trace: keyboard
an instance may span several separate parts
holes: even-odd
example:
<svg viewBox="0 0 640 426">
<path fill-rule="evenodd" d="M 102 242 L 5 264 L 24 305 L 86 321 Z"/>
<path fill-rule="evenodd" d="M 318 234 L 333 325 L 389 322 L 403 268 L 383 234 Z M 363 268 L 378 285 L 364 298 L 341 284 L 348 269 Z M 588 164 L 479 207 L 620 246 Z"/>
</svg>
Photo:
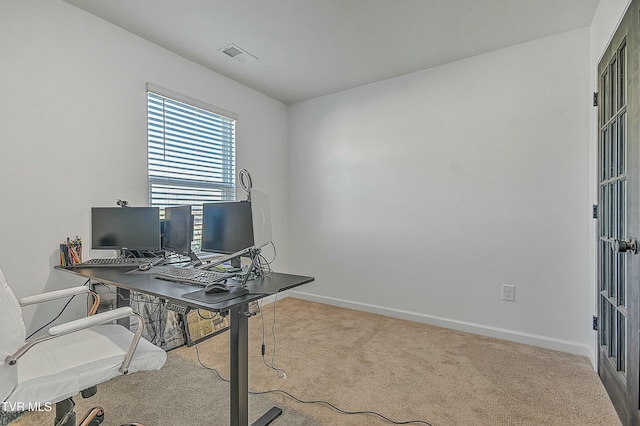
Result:
<svg viewBox="0 0 640 426">
<path fill-rule="evenodd" d="M 197 268 L 174 267 L 164 271 L 155 273 L 155 277 L 161 279 L 171 281 L 198 285 L 202 286 L 223 281 L 228 278 L 232 278 L 233 274 L 223 273 L 212 271 L 196 269 Z"/>
<path fill-rule="evenodd" d="M 154 258 L 98 258 L 90 259 L 78 264 L 74 265 L 74 267 L 127 267 L 136 268 L 143 264 L 150 264 L 154 266 L 160 263 L 164 260 L 161 256 Z"/>
</svg>

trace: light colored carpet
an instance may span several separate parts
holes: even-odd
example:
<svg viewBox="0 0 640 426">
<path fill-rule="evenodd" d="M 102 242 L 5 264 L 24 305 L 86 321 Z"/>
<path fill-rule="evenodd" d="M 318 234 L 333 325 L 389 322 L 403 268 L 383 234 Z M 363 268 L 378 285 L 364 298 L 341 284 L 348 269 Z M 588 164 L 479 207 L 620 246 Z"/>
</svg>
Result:
<svg viewBox="0 0 640 426">
<path fill-rule="evenodd" d="M 260 314 L 250 319 L 250 388 L 254 390 L 283 389 L 304 400 L 325 400 L 347 411 L 375 411 L 395 421 L 421 420 L 436 426 L 459 426 L 621 425 L 597 375 L 586 358 L 578 356 L 436 327 L 290 298 L 276 302 L 275 330 L 277 339 L 275 367 L 286 369 L 287 379 L 279 378 L 277 372 L 265 366 L 261 354 L 263 321 Z M 181 347 L 170 352 L 166 366 L 158 372 L 147 372 L 119 378 L 98 387 L 98 394 L 87 400 L 76 397 L 78 416 L 92 405 L 101 405 L 106 409 L 106 426 L 136 421 L 147 425 L 228 425 L 228 384 L 217 379 L 213 372 L 204 369 L 198 364 L 195 348 Z M 272 425 L 379 425 L 390 424 L 373 415 L 343 415 L 322 404 L 302 404 L 279 393 L 249 396 L 250 421 L 254 421 L 275 404 L 285 411 Z M 227 332 L 199 344 L 202 362 L 228 377 L 228 336 Z M 273 347 L 272 327 L 274 304 L 263 307 L 267 362 L 271 363 Z M 11 425 L 52 425 L 53 413 L 26 413 Z"/>
</svg>

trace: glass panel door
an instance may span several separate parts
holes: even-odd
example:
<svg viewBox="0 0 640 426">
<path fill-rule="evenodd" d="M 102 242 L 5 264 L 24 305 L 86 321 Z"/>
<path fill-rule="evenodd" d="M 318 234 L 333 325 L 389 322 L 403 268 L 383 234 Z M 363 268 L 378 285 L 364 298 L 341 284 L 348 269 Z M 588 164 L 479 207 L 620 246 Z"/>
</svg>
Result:
<svg viewBox="0 0 640 426">
<path fill-rule="evenodd" d="M 640 260 L 635 239 L 640 236 L 640 160 L 638 92 L 640 88 L 638 64 L 640 62 L 638 28 L 640 0 L 633 0 L 630 5 L 603 56 L 598 66 L 599 85 L 598 136 L 598 187 L 599 201 L 598 242 L 598 287 L 597 292 L 599 325 L 598 330 L 598 373 L 624 425 L 640 425 L 640 341 Z"/>
</svg>

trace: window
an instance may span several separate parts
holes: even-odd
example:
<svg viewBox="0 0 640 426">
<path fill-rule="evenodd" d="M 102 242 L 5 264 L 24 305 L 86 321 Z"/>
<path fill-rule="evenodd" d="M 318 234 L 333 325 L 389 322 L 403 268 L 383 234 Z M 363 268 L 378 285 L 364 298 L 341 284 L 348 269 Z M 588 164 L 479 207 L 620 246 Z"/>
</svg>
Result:
<svg viewBox="0 0 640 426">
<path fill-rule="evenodd" d="M 194 235 L 194 249 L 199 250 L 202 219 L 202 204 L 206 202 L 221 201 L 233 201 L 235 197 L 235 126 L 237 115 L 194 99 L 170 91 L 151 84 L 147 84 L 149 205 L 163 208 L 167 206 L 192 204 L 195 218 Z"/>
</svg>

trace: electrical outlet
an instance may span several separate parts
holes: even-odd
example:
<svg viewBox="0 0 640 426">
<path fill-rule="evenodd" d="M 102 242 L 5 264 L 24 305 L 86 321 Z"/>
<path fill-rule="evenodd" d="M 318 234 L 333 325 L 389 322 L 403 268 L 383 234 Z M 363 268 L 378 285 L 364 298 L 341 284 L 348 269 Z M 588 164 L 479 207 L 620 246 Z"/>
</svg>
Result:
<svg viewBox="0 0 640 426">
<path fill-rule="evenodd" d="M 515 286 L 513 285 L 509 285 L 503 284 L 502 287 L 502 300 L 507 301 L 515 302 Z"/>
</svg>

